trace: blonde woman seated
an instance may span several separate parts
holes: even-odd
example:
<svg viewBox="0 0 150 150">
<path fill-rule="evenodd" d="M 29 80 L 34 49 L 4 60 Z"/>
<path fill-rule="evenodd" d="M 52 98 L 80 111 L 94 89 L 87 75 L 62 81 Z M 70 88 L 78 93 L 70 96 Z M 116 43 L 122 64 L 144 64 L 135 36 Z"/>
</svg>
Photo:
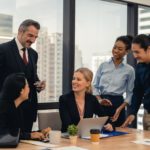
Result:
<svg viewBox="0 0 150 150">
<path fill-rule="evenodd" d="M 70 93 L 60 96 L 59 101 L 59 110 L 62 123 L 62 132 L 66 132 L 67 130 L 68 125 L 73 124 L 77 125 L 82 118 L 92 118 L 94 114 L 98 115 L 99 116 L 105 116 L 105 114 L 101 108 L 101 106 L 97 100 L 95 96 L 92 95 L 92 91 L 91 84 L 93 76 L 93 75 L 92 71 L 87 68 L 78 68 L 74 73 L 72 81 L 72 90 Z M 104 126 L 106 130 L 112 131 L 113 129 L 112 125 L 109 122 L 108 124 Z"/>
</svg>

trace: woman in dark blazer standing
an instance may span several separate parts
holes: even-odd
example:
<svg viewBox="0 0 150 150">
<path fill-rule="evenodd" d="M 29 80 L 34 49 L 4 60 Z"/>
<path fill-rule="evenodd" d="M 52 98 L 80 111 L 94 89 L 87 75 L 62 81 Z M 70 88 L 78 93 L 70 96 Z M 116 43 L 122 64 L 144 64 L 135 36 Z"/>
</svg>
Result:
<svg viewBox="0 0 150 150">
<path fill-rule="evenodd" d="M 98 115 L 99 116 L 105 116 L 105 113 L 102 111 L 101 106 L 98 102 L 96 98 L 96 97 L 91 94 L 92 92 L 91 84 L 93 76 L 93 73 L 87 68 L 78 68 L 74 73 L 72 81 L 72 90 L 70 93 L 60 96 L 59 101 L 59 109 L 60 115 L 62 122 L 62 132 L 66 132 L 67 130 L 68 125 L 73 124 L 77 125 L 79 123 L 80 119 L 87 118 L 92 118 L 94 114 Z M 113 130 L 113 128 L 111 124 L 108 124 L 104 127 L 108 130 Z"/>
</svg>

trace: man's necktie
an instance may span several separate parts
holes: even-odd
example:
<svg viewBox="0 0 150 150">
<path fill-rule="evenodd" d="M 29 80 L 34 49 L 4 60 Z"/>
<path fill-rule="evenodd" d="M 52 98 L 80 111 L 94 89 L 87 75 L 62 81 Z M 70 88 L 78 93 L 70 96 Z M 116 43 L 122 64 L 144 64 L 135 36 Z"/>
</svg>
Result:
<svg viewBox="0 0 150 150">
<path fill-rule="evenodd" d="M 26 53 L 26 48 L 22 48 L 21 50 L 23 51 L 23 61 L 26 66 L 28 63 Z"/>
</svg>

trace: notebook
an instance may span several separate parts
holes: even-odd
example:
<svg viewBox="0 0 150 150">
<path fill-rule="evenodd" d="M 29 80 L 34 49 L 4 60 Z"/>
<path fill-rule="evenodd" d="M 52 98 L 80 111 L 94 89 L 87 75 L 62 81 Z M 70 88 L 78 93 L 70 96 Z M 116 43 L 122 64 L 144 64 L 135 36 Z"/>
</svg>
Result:
<svg viewBox="0 0 150 150">
<path fill-rule="evenodd" d="M 121 136 L 122 135 L 129 134 L 127 132 L 117 131 L 109 131 L 111 132 L 106 132 L 100 133 L 100 138 L 104 138 L 116 136 Z M 87 137 L 83 137 L 83 139 L 85 139 L 89 140 L 90 138 L 88 135 Z"/>
<path fill-rule="evenodd" d="M 108 116 L 104 116 L 106 117 L 92 118 L 84 118 L 81 120 L 80 121 L 78 124 L 78 133 L 81 138 L 90 137 L 90 130 L 93 129 L 99 129 L 101 131 L 104 125 L 108 119 Z"/>
<path fill-rule="evenodd" d="M 103 134 L 108 136 L 103 136 L 105 137 L 101 136 L 102 138 L 109 137 L 118 136 L 122 135 L 129 134 L 128 132 L 116 131 L 104 131 L 104 132 L 100 134 L 104 135 Z"/>
</svg>

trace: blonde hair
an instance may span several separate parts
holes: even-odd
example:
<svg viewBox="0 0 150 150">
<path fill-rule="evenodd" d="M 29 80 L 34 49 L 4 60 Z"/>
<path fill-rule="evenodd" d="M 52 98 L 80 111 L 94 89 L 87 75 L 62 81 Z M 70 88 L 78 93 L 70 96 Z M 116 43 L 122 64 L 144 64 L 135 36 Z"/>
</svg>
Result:
<svg viewBox="0 0 150 150">
<path fill-rule="evenodd" d="M 82 73 L 86 81 L 88 81 L 90 83 L 88 87 L 86 88 L 86 92 L 92 94 L 92 87 L 91 83 L 93 78 L 93 73 L 90 69 L 86 68 L 80 68 L 78 69 L 74 72 L 78 72 Z"/>
</svg>

